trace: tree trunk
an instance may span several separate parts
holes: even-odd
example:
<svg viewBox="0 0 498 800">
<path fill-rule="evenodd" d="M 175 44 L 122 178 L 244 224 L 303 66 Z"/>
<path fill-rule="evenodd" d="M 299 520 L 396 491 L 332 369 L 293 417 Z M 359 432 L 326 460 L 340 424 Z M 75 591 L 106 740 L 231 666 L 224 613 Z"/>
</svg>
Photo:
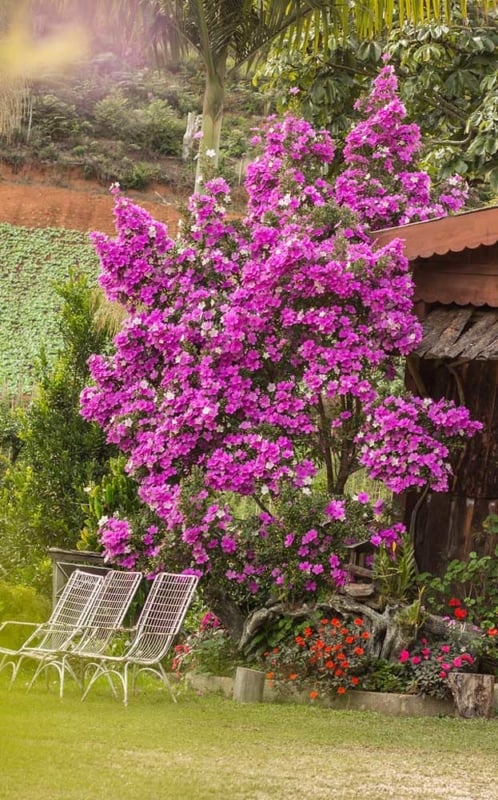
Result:
<svg viewBox="0 0 498 800">
<path fill-rule="evenodd" d="M 492 714 L 494 698 L 494 676 L 490 675 L 459 673 L 450 673 L 448 676 L 448 683 L 454 699 L 458 716 L 465 718 L 474 718 L 478 717 L 489 718 Z"/>
<path fill-rule="evenodd" d="M 265 673 L 261 671 L 242 667 L 238 667 L 236 671 L 233 693 L 233 697 L 234 701 L 245 703 L 257 702 L 258 703 L 263 701 L 263 695 L 265 680 Z"/>
<path fill-rule="evenodd" d="M 217 172 L 224 102 L 226 65 L 227 55 L 225 51 L 217 57 L 215 64 L 215 70 L 212 74 L 208 71 L 206 78 L 202 117 L 202 137 L 200 141 L 199 153 L 197 163 L 195 181 L 195 191 L 199 192 L 206 181 L 214 177 Z"/>
</svg>

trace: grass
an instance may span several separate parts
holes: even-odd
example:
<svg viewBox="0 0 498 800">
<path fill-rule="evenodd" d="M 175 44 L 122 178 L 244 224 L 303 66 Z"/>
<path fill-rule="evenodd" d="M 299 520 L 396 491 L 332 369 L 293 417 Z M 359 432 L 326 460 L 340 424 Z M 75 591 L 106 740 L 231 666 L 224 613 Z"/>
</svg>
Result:
<svg viewBox="0 0 498 800">
<path fill-rule="evenodd" d="M 113 699 L 104 684 L 81 705 L 76 689 L 72 687 L 62 703 L 41 685 L 27 695 L 20 679 L 12 691 L 7 692 L 7 676 L 0 676 L 0 800 L 101 800 L 136 800 L 145 796 L 169 800 L 209 800 L 222 797 L 232 800 L 290 800 L 294 799 L 381 800 L 388 798 L 420 800 L 496 800 L 496 754 L 498 750 L 498 719 L 467 721 L 450 718 L 389 718 L 371 713 L 329 711 L 322 708 L 285 705 L 240 705 L 213 695 L 180 694 L 178 704 L 154 687 L 132 699 L 127 709 Z"/>
</svg>

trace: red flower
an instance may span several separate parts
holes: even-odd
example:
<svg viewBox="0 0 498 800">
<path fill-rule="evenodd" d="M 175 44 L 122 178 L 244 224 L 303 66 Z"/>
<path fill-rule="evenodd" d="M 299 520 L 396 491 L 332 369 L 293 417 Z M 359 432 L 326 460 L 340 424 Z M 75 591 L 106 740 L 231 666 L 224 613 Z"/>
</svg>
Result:
<svg viewBox="0 0 498 800">
<path fill-rule="evenodd" d="M 366 639 L 370 638 L 370 633 L 368 631 L 364 631 L 361 633 L 361 637 L 364 639 Z"/>
<path fill-rule="evenodd" d="M 345 639 L 345 643 L 348 644 L 353 644 L 355 640 L 355 637 L 353 636 L 347 636 Z"/>
<path fill-rule="evenodd" d="M 332 661 L 327 661 L 325 664 L 326 668 L 329 669 L 334 669 L 335 667 L 335 663 Z"/>
<path fill-rule="evenodd" d="M 462 620 L 466 618 L 468 613 L 465 609 L 458 607 L 454 609 L 454 615 L 456 619 Z"/>
<path fill-rule="evenodd" d="M 361 618 L 358 618 L 354 619 L 354 624 L 358 626 L 362 626 L 363 624 L 363 620 Z"/>
<path fill-rule="evenodd" d="M 340 694 L 344 694 L 346 691 L 345 687 L 341 686 L 339 688 L 338 686 L 337 693 Z"/>
<path fill-rule="evenodd" d="M 448 602 L 448 606 L 452 607 L 456 607 L 454 608 L 461 606 L 461 602 L 459 599 L 455 598 L 451 598 Z"/>
<path fill-rule="evenodd" d="M 359 647 L 354 648 L 354 654 L 360 656 L 364 654 L 364 650 L 363 648 L 358 646 Z"/>
<path fill-rule="evenodd" d="M 352 686 L 355 686 L 359 684 L 359 678 L 355 676 L 354 676 L 350 678 Z"/>
<path fill-rule="evenodd" d="M 318 697 L 318 691 L 314 690 L 312 691 L 310 691 L 309 694 L 310 699 L 314 700 L 315 699 Z"/>
</svg>

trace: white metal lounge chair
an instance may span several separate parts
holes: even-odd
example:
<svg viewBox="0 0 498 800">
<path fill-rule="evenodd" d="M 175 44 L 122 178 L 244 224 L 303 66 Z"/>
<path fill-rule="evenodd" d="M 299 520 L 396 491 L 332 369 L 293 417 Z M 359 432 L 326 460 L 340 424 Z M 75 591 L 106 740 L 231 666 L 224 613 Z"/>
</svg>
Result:
<svg viewBox="0 0 498 800">
<path fill-rule="evenodd" d="M 111 682 L 111 675 L 119 680 L 123 689 L 123 701 L 126 706 L 128 700 L 130 671 L 132 675 L 132 687 L 135 687 L 137 677 L 140 672 L 146 671 L 156 675 L 169 690 L 172 698 L 176 702 L 166 673 L 161 663 L 178 633 L 197 586 L 198 578 L 192 575 L 165 573 L 160 573 L 155 578 L 140 615 L 129 645 L 121 656 L 98 654 L 89 664 L 94 670 L 82 697 L 83 701 L 94 684 L 103 675 Z"/>
<path fill-rule="evenodd" d="M 43 657 L 61 649 L 66 643 L 83 624 L 101 583 L 103 579 L 100 575 L 93 574 L 77 569 L 70 576 L 56 604 L 48 621 L 42 624 L 7 620 L 0 625 L 0 633 L 12 626 L 30 626 L 34 629 L 17 650 L 7 647 L 0 647 L 0 670 L 8 666 L 12 668 L 11 685 L 14 681 L 26 653 L 35 649 Z"/>
<path fill-rule="evenodd" d="M 40 656 L 37 650 L 31 651 L 26 647 L 23 656 L 39 659 L 40 663 L 28 687 L 28 691 L 42 673 L 52 668 L 57 672 L 59 679 L 59 696 L 63 698 L 65 674 L 68 673 L 77 681 L 77 675 L 72 665 L 77 656 L 79 659 L 89 655 L 94 656 L 105 651 L 116 630 L 121 626 L 142 578 L 141 572 L 133 572 L 110 570 L 104 576 L 102 582 L 81 628 L 56 652 Z"/>
</svg>

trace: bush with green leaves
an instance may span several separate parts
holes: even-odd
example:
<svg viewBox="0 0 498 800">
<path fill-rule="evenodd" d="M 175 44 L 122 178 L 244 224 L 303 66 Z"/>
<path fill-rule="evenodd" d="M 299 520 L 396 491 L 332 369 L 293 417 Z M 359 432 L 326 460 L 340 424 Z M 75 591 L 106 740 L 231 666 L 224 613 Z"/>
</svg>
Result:
<svg viewBox="0 0 498 800">
<path fill-rule="evenodd" d="M 498 618 L 498 545 L 493 556 L 480 556 L 473 550 L 466 561 L 455 559 L 449 563 L 443 575 L 439 576 L 424 573 L 419 576 L 419 583 L 425 587 L 427 605 L 440 613 L 447 613 L 448 602 L 452 597 L 463 603 L 467 612 L 467 620 L 485 629 L 494 627 Z"/>
<path fill-rule="evenodd" d="M 84 276 L 73 276 L 68 283 L 58 288 L 58 293 L 63 302 L 60 323 L 63 347 L 53 364 L 41 355 L 38 371 L 39 380 L 31 402 L 27 408 L 18 410 L 20 450 L 18 458 L 7 468 L 0 486 L 0 563 L 12 580 L 37 582 L 47 547 L 74 548 L 85 519 L 83 504 L 86 499 L 84 488 L 93 480 L 100 480 L 113 452 L 98 427 L 83 420 L 79 413 L 79 395 L 88 378 L 87 360 L 91 352 L 108 350 L 110 339 L 110 322 L 97 323 L 96 316 L 99 301 Z"/>
<path fill-rule="evenodd" d="M 0 624 L 7 620 L 16 620 L 36 623 L 45 621 L 50 616 L 50 602 L 46 597 L 36 592 L 34 588 L 29 586 L 16 586 L 0 579 Z M 13 626 L 7 626 L 1 635 L 1 646 L 16 648 L 25 640 L 27 634 L 31 632 L 30 628 L 25 626 L 18 630 Z"/>
</svg>

